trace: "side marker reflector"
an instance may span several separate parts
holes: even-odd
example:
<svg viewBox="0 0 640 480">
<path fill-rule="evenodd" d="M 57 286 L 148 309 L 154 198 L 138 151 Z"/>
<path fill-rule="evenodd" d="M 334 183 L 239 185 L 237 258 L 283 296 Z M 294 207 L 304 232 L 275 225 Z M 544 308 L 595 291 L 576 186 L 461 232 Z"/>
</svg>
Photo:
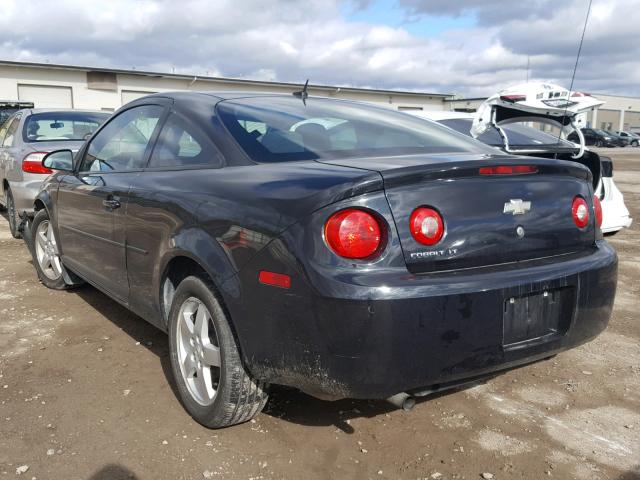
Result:
<svg viewBox="0 0 640 480">
<path fill-rule="evenodd" d="M 291 278 L 289 275 L 281 274 L 273 272 L 265 271 L 260 271 L 259 276 L 259 282 L 266 285 L 269 285 L 287 289 L 291 288 Z"/>
</svg>

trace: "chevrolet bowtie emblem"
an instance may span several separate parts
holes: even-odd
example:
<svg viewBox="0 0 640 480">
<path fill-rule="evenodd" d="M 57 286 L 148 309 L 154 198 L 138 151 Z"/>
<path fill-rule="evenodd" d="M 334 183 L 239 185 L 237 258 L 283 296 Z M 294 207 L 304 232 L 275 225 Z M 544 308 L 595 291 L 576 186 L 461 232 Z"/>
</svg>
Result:
<svg viewBox="0 0 640 480">
<path fill-rule="evenodd" d="M 520 199 L 512 199 L 504 204 L 503 214 L 507 214 L 511 213 L 513 215 L 521 215 L 527 212 L 531 209 L 531 201 L 524 201 Z"/>
</svg>

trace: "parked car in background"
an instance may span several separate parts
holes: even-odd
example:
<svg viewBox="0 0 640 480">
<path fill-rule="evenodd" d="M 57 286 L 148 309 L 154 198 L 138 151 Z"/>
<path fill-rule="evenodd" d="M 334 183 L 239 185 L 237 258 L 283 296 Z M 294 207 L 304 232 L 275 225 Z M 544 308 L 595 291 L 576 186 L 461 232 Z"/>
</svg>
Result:
<svg viewBox="0 0 640 480">
<path fill-rule="evenodd" d="M 640 146 L 640 135 L 632 132 L 626 131 L 618 131 L 615 133 L 619 136 L 628 140 L 628 144 L 632 146 L 636 147 Z"/>
<path fill-rule="evenodd" d="M 20 101 L 0 100 L 0 128 L 13 114 L 19 110 L 24 109 L 33 109 L 34 107 L 33 102 Z"/>
<path fill-rule="evenodd" d="M 601 200 L 603 215 L 602 231 L 609 234 L 613 234 L 632 224 L 632 219 L 624 201 L 623 195 L 614 183 L 613 174 L 613 163 L 610 158 L 599 156 L 596 152 L 585 150 L 582 158 L 577 160 L 571 157 L 576 151 L 576 146 L 572 143 L 521 123 L 514 123 L 502 126 L 507 135 L 511 149 L 522 155 L 528 155 L 549 158 L 558 158 L 584 164 L 592 171 L 594 192 Z M 470 131 L 474 116 L 468 113 L 435 111 L 431 112 L 426 111 L 413 113 L 417 116 L 438 122 L 470 137 Z M 492 129 L 479 136 L 477 140 L 502 150 L 503 142 L 498 130 Z"/>
<path fill-rule="evenodd" d="M 630 140 L 628 137 L 620 135 L 616 133 L 611 131 L 605 130 L 606 133 L 613 137 L 617 138 L 620 142 L 620 146 L 624 147 L 629 146 L 630 142 Z"/>
<path fill-rule="evenodd" d="M 26 109 L 14 113 L 0 129 L 0 206 L 7 209 L 10 231 L 15 238 L 19 238 L 19 213 L 33 210 L 33 202 L 42 182 L 53 171 L 42 167 L 42 159 L 46 153 L 56 149 L 65 148 L 76 151 L 89 136 L 109 117 L 108 113 L 97 111 Z"/>
<path fill-rule="evenodd" d="M 180 92 L 151 95 L 130 103 L 114 114 L 74 156 L 66 149 L 46 155 L 42 165 L 58 171 L 47 179 L 35 202 L 35 216 L 24 228 L 39 278 L 47 287 L 61 290 L 85 280 L 169 334 L 169 357 L 178 396 L 191 416 L 208 427 L 223 427 L 249 420 L 265 406 L 269 384 L 285 384 L 322 398 L 379 398 L 409 409 L 414 396 L 422 396 L 548 357 L 595 338 L 608 324 L 615 294 L 617 262 L 614 250 L 601 237 L 599 199 L 593 195 L 588 168 L 575 162 L 509 155 L 439 125 L 382 107 L 341 100 L 285 95 Z"/>
<path fill-rule="evenodd" d="M 619 147 L 624 146 L 622 140 L 615 135 L 613 135 L 601 129 L 585 128 L 580 128 L 584 137 L 586 145 L 592 145 L 598 147 Z M 579 143 L 578 135 L 573 131 L 567 138 L 570 142 Z"/>
</svg>

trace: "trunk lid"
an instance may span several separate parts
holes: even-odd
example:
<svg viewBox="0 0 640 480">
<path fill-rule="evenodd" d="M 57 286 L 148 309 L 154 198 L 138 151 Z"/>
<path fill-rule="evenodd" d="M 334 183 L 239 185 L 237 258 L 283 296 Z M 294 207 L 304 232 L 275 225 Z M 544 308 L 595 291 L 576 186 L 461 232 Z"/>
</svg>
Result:
<svg viewBox="0 0 640 480">
<path fill-rule="evenodd" d="M 589 172 L 587 168 L 572 162 L 524 157 L 471 155 L 416 156 L 374 159 L 348 159 L 325 162 L 378 171 L 383 177 L 385 191 L 394 219 L 408 269 L 414 273 L 418 273 L 503 264 L 583 251 L 593 245 L 595 234 Z M 414 209 L 421 206 L 432 207 L 439 211 L 445 223 L 445 234 L 438 244 L 431 246 L 422 245 L 413 238 L 410 231 L 410 216 Z M 573 199 L 578 195 L 584 197 L 591 209 L 589 225 L 583 229 L 576 228 L 571 210 Z M 524 165 L 535 167 L 537 173 L 514 175 L 480 175 L 480 167 Z"/>
</svg>

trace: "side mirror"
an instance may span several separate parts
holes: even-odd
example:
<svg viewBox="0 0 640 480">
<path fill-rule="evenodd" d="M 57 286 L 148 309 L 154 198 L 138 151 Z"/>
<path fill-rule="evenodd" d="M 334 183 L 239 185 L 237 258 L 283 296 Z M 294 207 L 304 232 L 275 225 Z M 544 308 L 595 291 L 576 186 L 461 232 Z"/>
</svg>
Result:
<svg viewBox="0 0 640 480">
<path fill-rule="evenodd" d="M 43 158 L 42 163 L 43 167 L 54 170 L 64 171 L 69 172 L 73 172 L 73 151 L 66 149 L 62 150 L 57 150 L 49 153 Z"/>
</svg>

